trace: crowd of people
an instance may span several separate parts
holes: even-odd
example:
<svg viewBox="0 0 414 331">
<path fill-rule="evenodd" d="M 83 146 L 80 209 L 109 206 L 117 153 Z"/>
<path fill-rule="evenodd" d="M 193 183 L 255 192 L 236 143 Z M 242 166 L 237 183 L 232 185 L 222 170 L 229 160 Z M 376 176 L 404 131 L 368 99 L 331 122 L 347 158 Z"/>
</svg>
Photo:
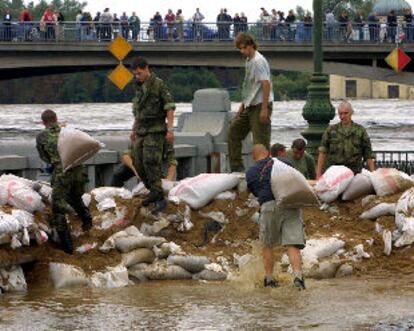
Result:
<svg viewBox="0 0 414 331">
<path fill-rule="evenodd" d="M 299 20 L 293 10 L 289 10 L 287 14 L 276 9 L 268 10 L 262 7 L 258 18 L 249 21 L 245 13 L 234 13 L 233 18 L 226 8 L 222 8 L 217 15 L 215 22 L 206 22 L 204 16 L 198 7 L 192 15 L 185 16 L 181 8 L 175 11 L 168 9 L 166 13 L 162 14 L 158 11 L 143 24 L 135 11 L 128 15 L 125 11 L 119 16 L 115 13 L 111 13 L 110 8 L 105 8 L 103 12 L 97 12 L 94 17 L 88 12 L 78 11 L 74 22 L 66 22 L 62 12 L 54 12 L 51 8 L 47 8 L 39 22 L 34 22 L 31 14 L 28 9 L 23 9 L 15 29 L 12 22 L 18 21 L 12 17 L 10 10 L 6 10 L 1 27 L 0 40 L 9 41 L 14 39 L 29 40 L 37 39 L 44 40 L 60 40 L 65 38 L 65 30 L 71 40 L 88 40 L 109 41 L 120 35 L 131 41 L 147 40 L 152 41 L 165 40 L 188 41 L 217 40 L 233 40 L 239 32 L 254 30 L 256 36 L 262 40 L 287 41 L 312 41 L 313 18 L 309 10 Z M 324 40 L 329 41 L 339 41 L 343 42 L 360 41 L 381 42 L 414 41 L 414 29 L 411 9 L 407 8 L 400 20 L 392 9 L 386 17 L 379 17 L 377 13 L 373 12 L 366 17 L 361 9 L 352 14 L 347 11 L 343 11 L 336 17 L 332 11 L 326 12 L 324 22 Z"/>
</svg>

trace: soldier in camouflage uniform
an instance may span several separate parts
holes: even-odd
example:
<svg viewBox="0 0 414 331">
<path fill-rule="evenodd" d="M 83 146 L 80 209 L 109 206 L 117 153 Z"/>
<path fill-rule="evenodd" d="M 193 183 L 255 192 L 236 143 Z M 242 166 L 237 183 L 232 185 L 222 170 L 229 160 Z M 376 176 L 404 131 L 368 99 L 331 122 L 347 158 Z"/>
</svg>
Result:
<svg viewBox="0 0 414 331">
<path fill-rule="evenodd" d="M 82 166 L 78 166 L 64 172 L 59 154 L 57 148 L 57 143 L 60 131 L 55 111 L 49 110 L 45 110 L 41 116 L 46 129 L 41 132 L 36 138 L 36 147 L 42 160 L 53 167 L 51 184 L 53 188 L 52 197 L 52 210 L 53 214 L 50 220 L 51 226 L 54 226 L 59 236 L 61 247 L 66 253 L 73 254 L 73 243 L 68 224 L 65 215 L 68 209 L 68 204 L 73 207 L 82 221 L 82 227 L 84 231 L 88 231 L 92 225 L 92 219 L 88 209 L 84 204 L 81 198 L 84 192 L 85 177 Z"/>
<path fill-rule="evenodd" d="M 122 187 L 124 183 L 131 178 L 137 175 L 136 170 L 133 164 L 134 162 L 134 151 L 131 145 L 131 147 L 124 151 L 122 157 L 122 163 L 115 171 L 111 182 L 111 186 L 118 187 Z M 163 170 L 166 170 L 166 173 L 162 173 L 165 175 L 165 179 L 172 181 L 175 179 L 177 165 L 177 161 L 175 157 L 175 153 L 173 145 L 167 143 L 164 145 L 163 158 Z"/>
<path fill-rule="evenodd" d="M 172 145 L 174 140 L 173 124 L 175 105 L 168 89 L 164 82 L 153 73 L 150 70 L 148 62 L 143 57 L 137 57 L 132 64 L 132 68 L 137 80 L 136 94 L 133 100 L 133 113 L 135 118 L 131 138 L 134 142 L 134 164 L 139 176 L 147 188 L 150 192 L 147 198 L 143 201 L 143 205 L 147 206 L 154 202 L 155 205 L 151 212 L 156 213 L 164 209 L 167 205 L 163 192 L 161 184 L 162 174 L 163 147 L 166 142 Z"/>
<path fill-rule="evenodd" d="M 331 165 L 344 165 L 351 169 L 355 174 L 361 172 L 363 165 L 363 161 L 367 161 L 367 166 L 370 171 L 375 171 L 374 155 L 372 149 L 370 139 L 365 129 L 361 125 L 357 124 L 352 121 L 353 108 L 349 102 L 343 101 L 338 107 L 338 114 L 340 119 L 340 123 L 328 127 L 323 135 L 320 148 L 317 167 L 316 178 L 319 179 L 325 169 L 325 162 L 327 161 L 326 169 Z"/>
</svg>

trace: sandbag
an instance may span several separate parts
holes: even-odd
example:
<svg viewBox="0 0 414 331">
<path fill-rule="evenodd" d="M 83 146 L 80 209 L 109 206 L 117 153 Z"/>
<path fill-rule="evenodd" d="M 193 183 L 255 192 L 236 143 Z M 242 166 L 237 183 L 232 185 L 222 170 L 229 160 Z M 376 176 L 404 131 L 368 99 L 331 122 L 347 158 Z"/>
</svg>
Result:
<svg viewBox="0 0 414 331">
<path fill-rule="evenodd" d="M 136 279 L 140 281 L 144 281 L 148 280 L 146 276 L 146 271 L 148 270 L 149 266 L 149 264 L 145 263 L 138 263 L 128 268 L 128 274 L 130 277 L 134 277 Z"/>
<path fill-rule="evenodd" d="M 0 234 L 11 234 L 16 233 L 21 229 L 21 225 L 19 221 L 13 216 L 9 214 L 5 213 L 0 210 Z"/>
<path fill-rule="evenodd" d="M 128 274 L 128 270 L 123 266 L 118 266 L 114 267 L 108 267 L 106 272 L 97 272 L 92 275 L 90 281 L 90 286 L 97 288 L 118 288 L 128 286 L 129 282 Z"/>
<path fill-rule="evenodd" d="M 124 188 L 110 187 L 101 187 L 93 189 L 90 193 L 94 198 L 97 203 L 99 203 L 109 198 L 119 197 L 123 199 L 131 199 L 132 197 L 132 192 Z"/>
<path fill-rule="evenodd" d="M 162 237 L 151 237 L 142 235 L 140 236 L 132 236 L 117 238 L 115 241 L 115 246 L 120 252 L 125 253 L 129 252 L 137 248 L 148 248 L 152 249 L 152 248 L 166 242 L 166 239 Z"/>
<path fill-rule="evenodd" d="M 25 210 L 31 213 L 35 211 L 42 211 L 44 207 L 41 196 L 29 186 L 24 183 L 25 182 L 18 180 L 12 179 L 10 180 L 4 180 L 0 181 L 0 199 L 2 204 L 9 204 L 19 209 Z"/>
<path fill-rule="evenodd" d="M 23 271 L 22 267 L 14 265 L 6 268 L 0 268 L 0 288 L 6 292 L 11 292 L 18 291 L 18 292 L 27 290 L 27 285 Z M 0 292 L 1 295 L 1 289 Z"/>
<path fill-rule="evenodd" d="M 147 263 L 151 264 L 154 260 L 155 258 L 155 254 L 151 249 L 145 248 L 141 248 L 130 251 L 132 252 L 122 254 L 122 264 L 127 268 L 133 265 L 141 263 Z"/>
<path fill-rule="evenodd" d="M 235 174 L 214 174 L 212 173 L 208 174 L 204 173 L 197 176 L 180 181 L 169 193 L 169 199 L 178 199 L 188 204 L 191 208 L 198 209 L 208 204 L 214 197 L 220 193 L 231 189 L 238 185 L 240 179 Z"/>
<path fill-rule="evenodd" d="M 305 177 L 298 171 L 275 158 L 273 160 L 273 165 L 271 175 L 271 187 L 277 206 L 284 208 L 297 208 L 309 206 L 318 205 L 318 201 L 311 186 L 308 183 Z"/>
<path fill-rule="evenodd" d="M 400 247 L 408 245 L 411 245 L 414 241 L 414 217 L 407 217 L 404 222 L 401 232 L 402 232 L 402 234 L 396 241 L 394 245 L 396 247 Z"/>
<path fill-rule="evenodd" d="M 413 186 L 414 186 L 414 180 L 408 175 L 396 169 L 392 168 L 380 168 L 375 171 L 371 173 L 371 181 L 375 190 L 376 194 L 379 196 L 384 196 L 395 193 L 404 191 Z"/>
<path fill-rule="evenodd" d="M 76 287 L 87 286 L 89 282 L 87 277 L 84 272 L 80 268 L 70 265 L 62 263 L 55 263 L 51 262 L 53 263 L 49 263 L 49 269 L 51 278 L 53 282 L 55 288 L 58 289 L 70 287 Z"/>
<path fill-rule="evenodd" d="M 336 275 L 339 268 L 343 263 L 342 261 L 334 260 L 330 260 L 332 261 L 327 260 L 314 265 L 308 270 L 304 270 L 304 273 L 305 277 L 316 279 L 327 279 L 334 278 Z"/>
<path fill-rule="evenodd" d="M 371 181 L 369 172 L 363 168 L 362 172 L 356 175 L 352 179 L 349 185 L 345 191 L 342 195 L 342 200 L 347 201 L 354 200 L 371 194 L 375 192 L 374 188 Z"/>
<path fill-rule="evenodd" d="M 193 275 L 193 279 L 199 280 L 214 281 L 221 281 L 226 280 L 227 276 L 228 275 L 224 272 L 223 271 L 219 272 L 211 270 L 205 269 L 198 273 Z"/>
<path fill-rule="evenodd" d="M 407 218 L 414 217 L 414 188 L 410 188 L 410 189 L 403 193 L 399 199 L 396 206 L 395 215 L 395 222 L 398 229 L 401 233 Z"/>
<path fill-rule="evenodd" d="M 301 252 L 304 266 L 310 266 L 318 263 L 318 259 L 334 255 L 338 250 L 344 247 L 345 243 L 344 241 L 333 237 L 328 238 L 314 239 L 307 240 L 305 248 Z"/>
<path fill-rule="evenodd" d="M 159 248 L 156 246 L 153 247 L 153 250 L 157 258 L 162 259 L 167 258 L 169 255 L 174 254 L 184 254 L 184 253 L 179 245 L 178 245 L 173 242 L 168 242 L 170 243 L 165 243 L 161 244 Z"/>
<path fill-rule="evenodd" d="M 192 273 L 197 273 L 201 271 L 206 267 L 204 266 L 210 263 L 210 261 L 207 257 L 203 256 L 186 256 L 174 255 L 170 255 L 167 260 L 168 264 L 173 265 L 177 265 L 182 267 L 188 271 Z"/>
<path fill-rule="evenodd" d="M 314 189 L 318 197 L 324 202 L 329 203 L 335 201 L 347 188 L 351 181 L 354 176 L 353 172 L 348 168 L 344 166 L 338 166 L 330 166 L 317 182 Z"/>
<path fill-rule="evenodd" d="M 171 280 L 190 279 L 192 278 L 192 274 L 183 268 L 177 265 L 168 265 L 164 262 L 160 262 L 150 265 L 145 271 L 145 278 L 152 280 Z"/>
<path fill-rule="evenodd" d="M 98 152 L 102 145 L 95 139 L 86 133 L 76 129 L 68 127 L 63 127 L 60 131 L 57 144 L 58 152 L 60 156 L 64 172 L 81 164 L 92 157 Z"/>
<path fill-rule="evenodd" d="M 375 219 L 382 216 L 391 216 L 395 215 L 396 203 L 381 203 L 366 211 L 364 211 L 359 217 L 359 218 L 364 219 Z"/>
</svg>

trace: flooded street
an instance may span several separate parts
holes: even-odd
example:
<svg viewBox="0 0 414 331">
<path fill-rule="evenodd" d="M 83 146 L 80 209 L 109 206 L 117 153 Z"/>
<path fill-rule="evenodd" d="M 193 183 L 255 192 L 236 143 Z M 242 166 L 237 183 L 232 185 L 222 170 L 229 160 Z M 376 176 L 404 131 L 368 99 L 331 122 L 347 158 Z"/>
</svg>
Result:
<svg viewBox="0 0 414 331">
<path fill-rule="evenodd" d="M 108 290 L 88 289 L 57 290 L 49 289 L 34 289 L 25 294 L 8 294 L 0 297 L 0 330 L 138 330 L 142 329 L 155 330 L 374 330 L 390 330 L 392 325 L 387 322 L 381 326 L 379 322 L 399 320 L 413 322 L 414 292 L 414 281 L 397 277 L 393 280 L 348 278 L 325 281 L 308 280 L 308 290 L 300 292 L 290 288 L 290 283 L 284 283 L 280 289 L 268 289 L 257 287 L 252 283 L 227 282 L 222 283 L 178 282 L 149 282 L 125 288 Z"/>
</svg>

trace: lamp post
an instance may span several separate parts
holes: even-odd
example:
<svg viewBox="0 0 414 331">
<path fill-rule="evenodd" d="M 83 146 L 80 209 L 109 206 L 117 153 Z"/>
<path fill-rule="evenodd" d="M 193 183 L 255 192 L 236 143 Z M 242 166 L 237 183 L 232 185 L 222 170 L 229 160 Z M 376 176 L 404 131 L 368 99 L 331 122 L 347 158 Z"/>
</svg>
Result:
<svg viewBox="0 0 414 331">
<path fill-rule="evenodd" d="M 335 117 L 335 111 L 330 101 L 329 81 L 329 77 L 323 73 L 323 45 L 322 47 L 323 25 L 322 0 L 313 0 L 313 10 L 314 14 L 313 31 L 313 54 L 314 70 L 308 90 L 308 94 L 307 101 L 303 109 L 302 116 L 309 124 L 308 128 L 301 133 L 308 142 L 307 147 L 308 152 L 316 158 L 318 154 L 318 149 L 323 134 L 330 121 Z"/>
</svg>

